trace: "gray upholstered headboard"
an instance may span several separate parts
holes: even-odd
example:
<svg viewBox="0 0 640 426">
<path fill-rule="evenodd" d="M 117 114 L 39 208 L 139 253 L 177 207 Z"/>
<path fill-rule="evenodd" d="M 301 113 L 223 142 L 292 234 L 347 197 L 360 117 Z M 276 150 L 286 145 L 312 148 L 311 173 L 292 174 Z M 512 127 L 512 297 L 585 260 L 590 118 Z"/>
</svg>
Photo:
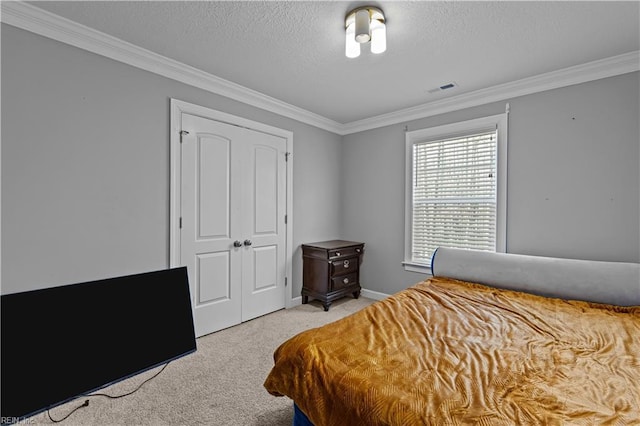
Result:
<svg viewBox="0 0 640 426">
<path fill-rule="evenodd" d="M 434 276 L 440 276 L 488 285 L 493 287 L 509 289 L 565 299 L 580 300 L 625 306 L 640 305 L 640 264 L 566 259 L 448 248 L 440 247 L 434 253 L 432 260 L 432 271 Z"/>
</svg>

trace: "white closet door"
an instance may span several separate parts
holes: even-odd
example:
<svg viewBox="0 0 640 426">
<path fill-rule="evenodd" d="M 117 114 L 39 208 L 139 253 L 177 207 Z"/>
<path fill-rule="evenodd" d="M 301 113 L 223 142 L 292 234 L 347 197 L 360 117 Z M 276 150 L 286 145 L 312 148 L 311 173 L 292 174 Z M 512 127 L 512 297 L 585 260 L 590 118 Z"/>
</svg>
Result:
<svg viewBox="0 0 640 426">
<path fill-rule="evenodd" d="M 286 167 L 285 160 L 286 142 L 283 138 L 252 132 L 244 158 L 243 178 L 244 190 L 243 214 L 244 232 L 248 239 L 249 249 L 243 251 L 242 308 L 242 320 L 246 321 L 284 307 L 285 247 L 286 228 L 285 223 L 286 199 Z"/>
<path fill-rule="evenodd" d="M 196 335 L 201 336 L 284 307 L 284 289 L 285 263 L 284 254 L 286 230 L 284 226 L 286 181 L 284 159 L 285 141 L 281 138 L 204 118 L 182 114 L 183 141 L 181 151 L 182 189 L 181 212 L 182 221 L 181 236 L 181 263 L 188 267 L 193 300 Z"/>
</svg>

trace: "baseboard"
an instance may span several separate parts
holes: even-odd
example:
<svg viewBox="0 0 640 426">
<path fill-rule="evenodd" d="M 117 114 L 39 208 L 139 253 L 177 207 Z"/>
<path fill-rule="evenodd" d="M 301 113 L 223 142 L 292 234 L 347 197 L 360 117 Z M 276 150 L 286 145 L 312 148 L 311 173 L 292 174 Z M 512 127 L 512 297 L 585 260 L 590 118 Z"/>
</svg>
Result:
<svg viewBox="0 0 640 426">
<path fill-rule="evenodd" d="M 366 289 L 362 288 L 364 289 L 361 289 L 361 294 L 363 297 L 375 300 L 382 300 L 390 296 L 391 295 L 387 294 L 370 290 Z"/>
<path fill-rule="evenodd" d="M 292 308 L 294 307 L 302 304 L 302 297 L 300 296 L 289 299 L 289 302 L 286 307 L 288 310 L 288 308 Z"/>
</svg>

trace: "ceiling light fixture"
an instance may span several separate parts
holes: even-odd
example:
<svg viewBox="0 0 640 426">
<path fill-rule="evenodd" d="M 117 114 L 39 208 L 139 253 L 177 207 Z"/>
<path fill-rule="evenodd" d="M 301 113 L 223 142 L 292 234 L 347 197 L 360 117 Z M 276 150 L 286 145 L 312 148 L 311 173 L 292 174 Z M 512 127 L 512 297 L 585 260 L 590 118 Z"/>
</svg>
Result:
<svg viewBox="0 0 640 426">
<path fill-rule="evenodd" d="M 348 58 L 354 58 L 360 56 L 360 45 L 371 42 L 371 53 L 378 54 L 386 51 L 386 31 L 385 18 L 381 9 L 371 6 L 365 6 L 353 10 L 348 13 L 345 20 L 346 35 L 345 48 L 345 53 Z"/>
</svg>

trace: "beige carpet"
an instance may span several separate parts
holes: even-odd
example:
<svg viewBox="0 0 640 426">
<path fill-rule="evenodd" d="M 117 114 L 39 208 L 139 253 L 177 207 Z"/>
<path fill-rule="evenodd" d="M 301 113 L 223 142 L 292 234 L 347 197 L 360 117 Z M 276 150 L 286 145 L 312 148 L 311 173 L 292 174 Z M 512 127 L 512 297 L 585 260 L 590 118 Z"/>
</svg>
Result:
<svg viewBox="0 0 640 426">
<path fill-rule="evenodd" d="M 291 426 L 293 412 L 293 402 L 285 397 L 272 397 L 263 387 L 263 383 L 273 364 L 272 354 L 279 344 L 301 331 L 334 321 L 359 310 L 374 301 L 361 297 L 358 301 L 348 297 L 334 302 L 329 312 L 324 312 L 320 303 L 315 301 L 287 310 L 282 310 L 216 333 L 197 338 L 197 352 L 172 362 L 159 376 L 147 383 L 133 395 L 114 400 L 98 396 L 81 398 L 50 410 L 54 419 L 62 418 L 87 399 L 91 400 L 89 406 L 80 409 L 64 421 L 63 425 L 260 425 Z M 113 395 L 118 395 L 132 390 L 161 368 L 157 368 L 99 391 Z M 28 424 L 52 424 L 45 412 L 27 419 Z"/>
</svg>

